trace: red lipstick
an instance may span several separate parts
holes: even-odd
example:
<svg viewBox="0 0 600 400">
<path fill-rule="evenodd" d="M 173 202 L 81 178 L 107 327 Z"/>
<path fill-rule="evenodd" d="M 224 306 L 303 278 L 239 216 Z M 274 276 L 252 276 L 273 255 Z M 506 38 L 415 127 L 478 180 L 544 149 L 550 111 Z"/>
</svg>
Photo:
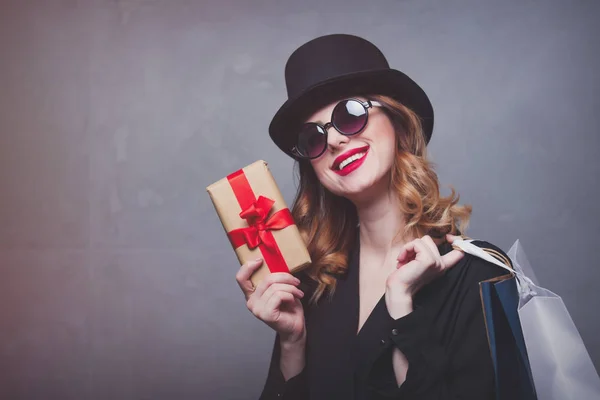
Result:
<svg viewBox="0 0 600 400">
<path fill-rule="evenodd" d="M 369 146 L 365 146 L 360 148 L 352 149 L 337 157 L 334 162 L 332 166 L 333 171 L 339 175 L 343 176 L 347 175 L 355 170 L 361 166 L 366 158 L 368 154 Z M 343 161 L 349 157 L 362 152 L 366 153 L 364 156 L 357 160 L 352 162 L 346 166 L 341 170 L 338 168 L 342 161 Z"/>
</svg>

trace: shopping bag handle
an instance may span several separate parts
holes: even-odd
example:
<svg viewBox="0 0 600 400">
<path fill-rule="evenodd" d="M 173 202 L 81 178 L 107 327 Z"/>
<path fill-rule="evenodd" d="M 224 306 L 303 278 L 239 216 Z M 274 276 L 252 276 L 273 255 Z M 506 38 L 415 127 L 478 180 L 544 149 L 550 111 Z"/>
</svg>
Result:
<svg viewBox="0 0 600 400">
<path fill-rule="evenodd" d="M 473 239 L 461 239 L 455 239 L 452 243 L 452 247 L 457 250 L 476 256 L 494 264 L 508 271 L 513 274 L 517 272 L 513 269 L 511 261 L 496 250 L 489 248 L 483 248 L 472 244 Z M 505 262 L 501 262 L 498 258 L 502 259 Z"/>
<path fill-rule="evenodd" d="M 522 295 L 526 294 L 533 295 L 537 294 L 533 288 L 537 287 L 530 279 L 521 272 L 514 269 L 511 260 L 506 257 L 495 249 L 479 247 L 473 244 L 473 239 L 469 239 L 457 238 L 452 243 L 452 247 L 457 250 L 476 256 L 496 265 L 508 271 L 512 274 L 516 276 L 515 282 L 516 281 L 518 292 Z M 499 259 L 503 260 L 505 262 L 501 262 Z"/>
</svg>

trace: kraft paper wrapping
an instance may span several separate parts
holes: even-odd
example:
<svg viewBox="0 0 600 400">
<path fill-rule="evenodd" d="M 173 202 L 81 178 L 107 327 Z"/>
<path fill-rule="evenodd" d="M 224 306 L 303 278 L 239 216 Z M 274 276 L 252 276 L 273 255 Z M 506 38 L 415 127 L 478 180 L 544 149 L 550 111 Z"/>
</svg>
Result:
<svg viewBox="0 0 600 400">
<path fill-rule="evenodd" d="M 239 216 L 242 209 L 227 178 L 223 178 L 206 188 L 226 233 L 236 229 L 248 227 L 247 221 Z M 308 266 L 311 261 L 308 251 L 296 225 L 291 225 L 279 230 L 272 230 L 271 232 L 288 267 L 291 272 L 296 272 Z M 265 196 L 275 201 L 268 217 L 287 206 L 282 195 L 265 161 L 259 160 L 247 166 L 242 169 L 251 187 L 256 199 L 260 196 Z M 248 261 L 260 258 L 264 258 L 259 247 L 250 249 L 246 244 L 234 249 L 241 265 Z M 253 274 L 251 280 L 255 286 L 271 272 L 265 259 L 260 269 Z"/>
</svg>

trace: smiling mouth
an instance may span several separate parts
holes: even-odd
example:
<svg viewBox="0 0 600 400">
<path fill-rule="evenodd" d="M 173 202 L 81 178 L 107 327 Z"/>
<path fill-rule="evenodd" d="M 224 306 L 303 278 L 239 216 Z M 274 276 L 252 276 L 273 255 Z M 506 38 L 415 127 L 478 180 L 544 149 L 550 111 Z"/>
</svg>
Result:
<svg viewBox="0 0 600 400">
<path fill-rule="evenodd" d="M 351 156 L 342 161 L 339 165 L 337 169 L 342 170 L 347 166 L 358 160 L 363 158 L 367 153 L 365 150 L 364 152 L 358 153 Z"/>
<path fill-rule="evenodd" d="M 335 171 L 339 171 L 354 162 L 361 159 L 366 155 L 369 150 L 369 146 L 363 146 L 365 147 L 355 148 L 347 151 L 343 154 L 337 157 L 331 167 Z"/>
<path fill-rule="evenodd" d="M 368 156 L 369 148 L 367 145 L 366 147 L 350 150 L 343 155 L 336 159 L 336 164 L 332 168 L 333 172 L 341 176 L 345 176 L 350 174 L 362 166 Z"/>
</svg>

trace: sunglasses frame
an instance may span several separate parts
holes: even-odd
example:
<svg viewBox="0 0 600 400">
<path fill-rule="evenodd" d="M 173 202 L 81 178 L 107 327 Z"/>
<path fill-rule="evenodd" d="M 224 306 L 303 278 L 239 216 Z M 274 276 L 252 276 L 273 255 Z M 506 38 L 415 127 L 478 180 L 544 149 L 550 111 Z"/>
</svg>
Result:
<svg viewBox="0 0 600 400">
<path fill-rule="evenodd" d="M 303 126 L 310 125 L 314 125 L 322 130 L 322 135 L 324 135 L 326 144 L 321 152 L 317 155 L 313 157 L 308 157 L 301 154 L 296 145 L 295 144 L 291 150 L 291 152 L 298 157 L 308 160 L 315 159 L 321 156 L 327 150 L 328 130 L 329 128 L 333 127 L 341 134 L 345 136 L 353 136 L 362 132 L 367 127 L 369 115 L 368 109 L 374 107 L 382 107 L 383 105 L 379 102 L 370 100 L 364 101 L 354 98 L 349 98 L 338 101 L 332 112 L 332 118 L 335 111 L 339 105 L 345 102 L 354 101 L 362 105 L 365 111 L 366 118 L 363 127 L 355 133 L 348 134 L 342 131 L 334 124 L 332 120 L 324 124 L 310 122 L 303 124 Z"/>
</svg>

